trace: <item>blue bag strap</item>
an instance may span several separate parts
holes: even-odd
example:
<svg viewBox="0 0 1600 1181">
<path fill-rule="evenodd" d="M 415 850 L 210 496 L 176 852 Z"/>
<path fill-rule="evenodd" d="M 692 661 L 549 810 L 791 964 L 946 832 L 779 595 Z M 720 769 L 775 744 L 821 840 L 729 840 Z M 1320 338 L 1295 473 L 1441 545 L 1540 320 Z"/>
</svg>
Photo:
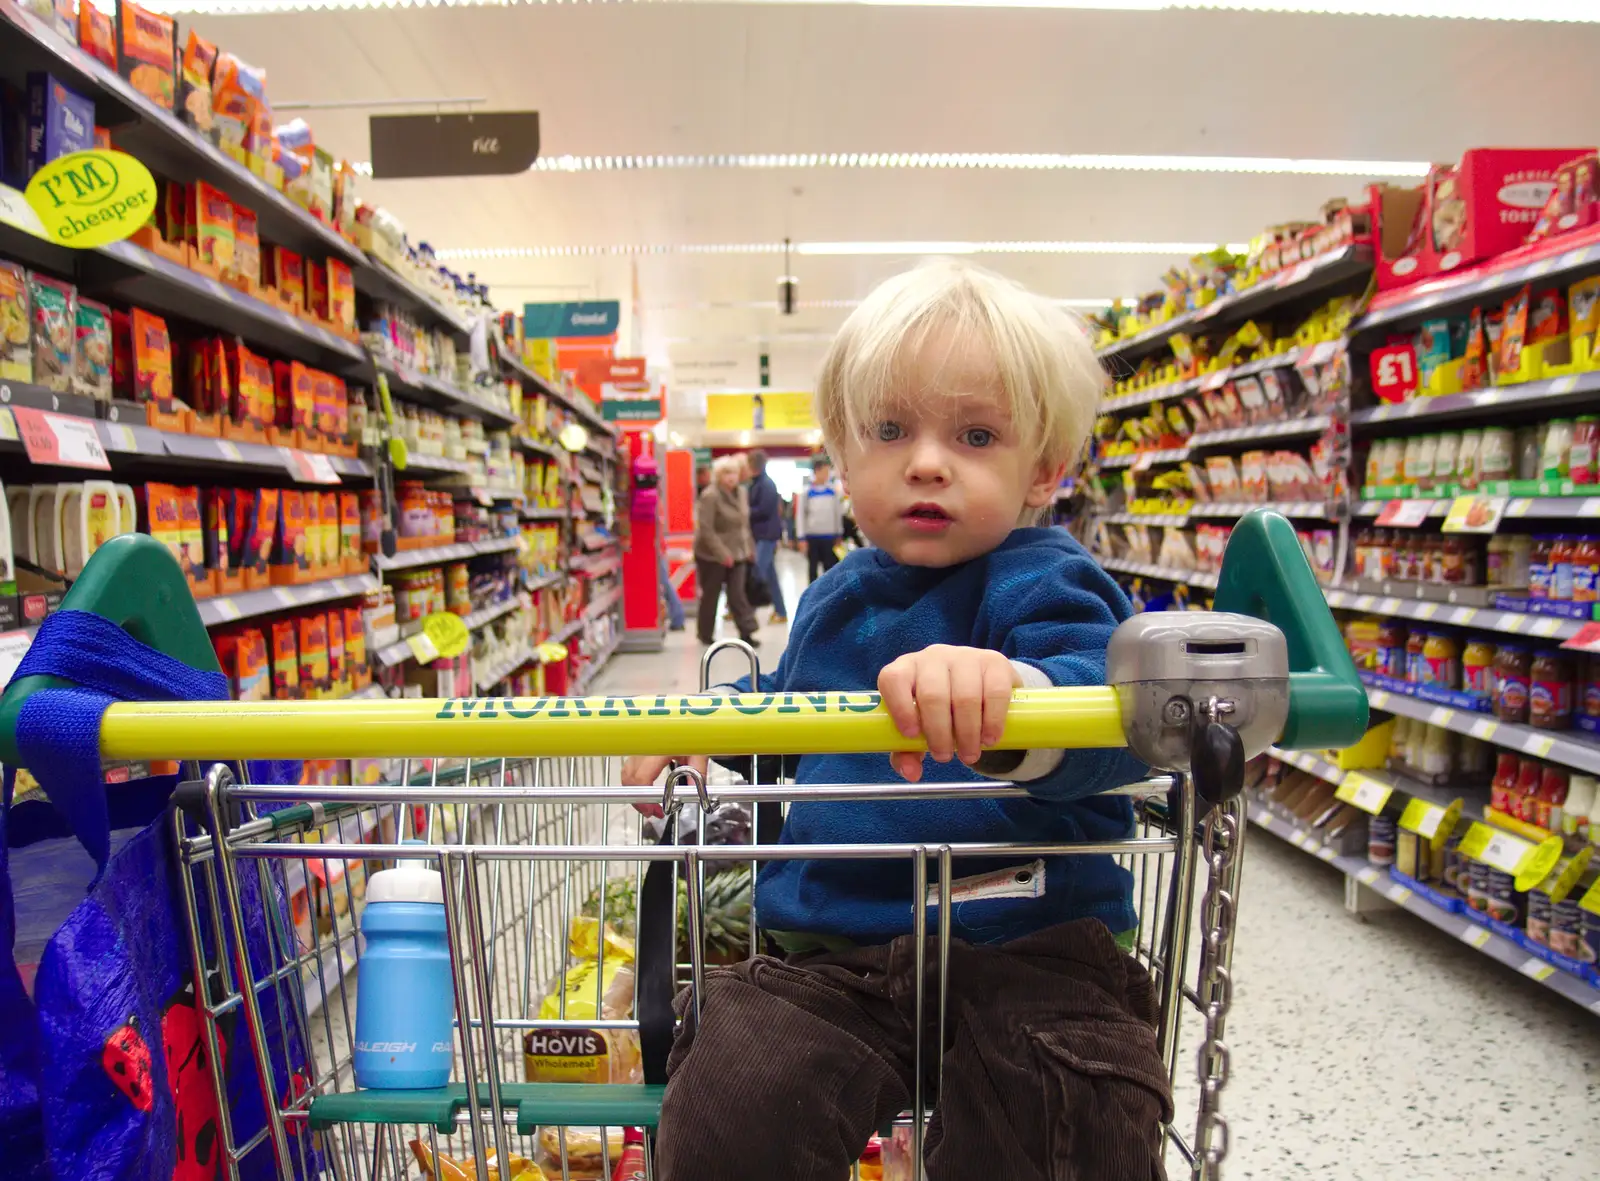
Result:
<svg viewBox="0 0 1600 1181">
<path fill-rule="evenodd" d="M 113 622 L 87 611 L 63 610 L 46 618 L 13 677 L 45 674 L 73 681 L 74 688 L 40 690 L 29 696 L 18 717 L 16 740 L 24 763 L 95 862 L 102 873 L 111 849 L 99 744 L 100 726 L 106 708 L 117 700 L 226 700 L 228 685 L 222 673 L 200 671 L 139 642 Z M 4 800 L 9 807 L 11 791 L 8 781 Z"/>
</svg>

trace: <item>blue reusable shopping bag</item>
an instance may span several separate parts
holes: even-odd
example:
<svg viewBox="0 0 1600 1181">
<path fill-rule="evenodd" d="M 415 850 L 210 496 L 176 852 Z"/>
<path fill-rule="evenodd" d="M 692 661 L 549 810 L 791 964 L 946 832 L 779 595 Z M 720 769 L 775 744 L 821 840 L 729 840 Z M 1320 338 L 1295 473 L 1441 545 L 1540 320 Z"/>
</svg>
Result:
<svg viewBox="0 0 1600 1181">
<path fill-rule="evenodd" d="M 220 1116 L 214 1080 L 220 1073 L 236 1145 L 260 1132 L 267 1115 L 245 1029 L 220 1026 L 214 1063 L 197 997 L 169 800 L 177 777 L 159 777 L 109 788 L 102 782 L 98 727 L 112 700 L 224 700 L 227 686 L 221 674 L 197 671 L 135 641 L 113 623 L 87 612 L 63 611 L 46 619 L 15 677 L 47 673 L 73 682 L 76 688 L 40 690 L 29 696 L 17 722 L 17 747 L 49 799 L 12 806 L 14 777 L 8 770 L 0 819 L 0 936 L 8 953 L 0 963 L 0 1154 L 7 1176 L 42 1181 L 210 1181 L 220 1175 Z M 41 902 L 74 876 L 83 897 L 54 931 L 39 958 L 31 1000 L 15 958 L 20 897 L 37 878 L 47 881 Z M 252 977 L 262 977 L 273 959 L 267 928 L 289 929 L 280 878 L 264 893 L 258 873 L 238 875 Z M 306 1058 L 276 989 L 257 993 L 279 1099 Z M 217 926 L 201 890 L 202 964 L 218 962 Z M 254 1179 L 277 1175 L 266 1145 L 246 1157 L 240 1175 Z M 295 782 L 299 764 L 251 767 L 255 782 Z M 315 1175 L 317 1162 L 296 1156 L 296 1174 Z"/>
</svg>

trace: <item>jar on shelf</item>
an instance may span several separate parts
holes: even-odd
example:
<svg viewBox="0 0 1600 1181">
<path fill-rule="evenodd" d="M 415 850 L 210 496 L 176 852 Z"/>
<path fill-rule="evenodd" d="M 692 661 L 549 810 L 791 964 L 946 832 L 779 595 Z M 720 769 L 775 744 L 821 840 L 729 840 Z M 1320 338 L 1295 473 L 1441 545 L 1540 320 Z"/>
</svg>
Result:
<svg viewBox="0 0 1600 1181">
<path fill-rule="evenodd" d="M 1430 726 L 1423 744 L 1421 765 L 1418 769 L 1427 777 L 1437 782 L 1444 782 L 1450 777 L 1454 768 L 1456 755 L 1455 742 L 1457 736 L 1454 732 L 1438 726 Z"/>
<path fill-rule="evenodd" d="M 1514 644 L 1501 644 L 1498 648 L 1494 665 L 1495 685 L 1494 713 L 1499 721 L 1521 724 L 1528 722 L 1528 699 L 1531 687 L 1532 655 L 1526 647 Z"/>
<path fill-rule="evenodd" d="M 1581 687 L 1581 703 L 1578 705 L 1585 717 L 1600 718 L 1600 655 L 1584 654 L 1584 669 Z"/>
<path fill-rule="evenodd" d="M 1543 449 L 1544 427 L 1521 427 L 1516 431 L 1515 460 L 1515 478 L 1521 480 L 1537 480 L 1541 477 Z"/>
<path fill-rule="evenodd" d="M 1600 416 L 1586 415 L 1577 418 L 1574 423 L 1568 461 L 1568 477 L 1576 485 L 1590 485 L 1600 482 L 1600 472 L 1597 468 L 1597 459 L 1600 455 Z"/>
<path fill-rule="evenodd" d="M 1459 586 L 1476 584 L 1476 578 L 1468 575 L 1476 575 L 1475 564 L 1470 557 L 1472 546 L 1469 540 L 1459 535 L 1450 535 L 1444 539 L 1442 561 L 1442 580 L 1446 585 Z"/>
<path fill-rule="evenodd" d="M 1408 683 L 1415 684 L 1423 683 L 1424 671 L 1423 666 L 1425 646 L 1428 634 L 1420 629 L 1412 629 L 1407 638 L 1404 680 Z"/>
<path fill-rule="evenodd" d="M 1532 658 L 1530 666 L 1530 685 L 1528 701 L 1528 722 L 1534 727 L 1547 730 L 1564 730 L 1570 728 L 1572 716 L 1572 672 L 1571 663 L 1566 654 L 1558 649 L 1543 650 Z"/>
<path fill-rule="evenodd" d="M 1464 491 L 1472 491 L 1476 489 L 1480 480 L 1483 431 L 1477 427 L 1462 431 L 1456 462 L 1456 481 Z"/>
<path fill-rule="evenodd" d="M 1445 538 L 1438 534 L 1431 534 L 1421 539 L 1422 553 L 1422 568 L 1418 580 L 1436 584 L 1444 582 L 1445 556 Z"/>
<path fill-rule="evenodd" d="M 1455 636 L 1444 632 L 1429 632 L 1424 640 L 1422 654 L 1421 675 L 1417 683 L 1454 691 L 1459 687 L 1461 676 L 1460 645 Z"/>
<path fill-rule="evenodd" d="M 1553 538 L 1549 535 L 1537 535 L 1531 539 L 1527 583 L 1529 597 L 1536 599 L 1547 599 L 1551 597 L 1551 553 Z"/>
<path fill-rule="evenodd" d="M 1464 646 L 1461 657 L 1462 677 L 1462 689 L 1467 692 L 1487 694 L 1491 692 L 1493 681 L 1493 668 L 1496 651 L 1494 644 L 1481 636 L 1473 636 Z"/>
<path fill-rule="evenodd" d="M 1524 820 L 1532 814 L 1536 806 L 1534 802 L 1543 779 L 1543 764 L 1537 759 L 1525 756 L 1519 759 L 1518 776 L 1505 810 L 1509 816 Z"/>
<path fill-rule="evenodd" d="M 1509 814 L 1512 810 L 1512 802 L 1518 779 L 1521 760 L 1516 753 L 1509 751 L 1502 751 L 1497 755 L 1495 772 L 1490 784 L 1490 807 L 1498 811 Z"/>
<path fill-rule="evenodd" d="M 1600 538 L 1584 536 L 1576 539 L 1572 559 L 1572 601 L 1590 603 L 1600 600 Z"/>
<path fill-rule="evenodd" d="M 1564 807 L 1568 796 L 1570 771 L 1566 768 L 1551 763 L 1544 767 L 1539 791 L 1534 803 L 1534 811 L 1530 822 L 1550 832 L 1560 832 Z"/>
<path fill-rule="evenodd" d="M 1574 538 L 1568 535 L 1558 535 L 1551 540 L 1549 555 L 1549 582 L 1548 599 L 1567 603 L 1573 600 L 1573 557 L 1576 547 Z"/>
<path fill-rule="evenodd" d="M 1395 620 L 1387 619 L 1378 624 L 1374 671 L 1382 675 L 1401 680 L 1405 679 L 1406 673 L 1408 634 L 1406 625 Z"/>
<path fill-rule="evenodd" d="M 1567 478 L 1571 451 L 1574 439 L 1574 422 L 1570 419 L 1558 418 L 1546 423 L 1542 444 L 1539 475 L 1541 479 L 1555 481 Z"/>
<path fill-rule="evenodd" d="M 1514 477 L 1516 466 L 1515 432 L 1509 427 L 1488 427 L 1483 430 L 1478 455 L 1478 483 L 1510 480 Z"/>
</svg>

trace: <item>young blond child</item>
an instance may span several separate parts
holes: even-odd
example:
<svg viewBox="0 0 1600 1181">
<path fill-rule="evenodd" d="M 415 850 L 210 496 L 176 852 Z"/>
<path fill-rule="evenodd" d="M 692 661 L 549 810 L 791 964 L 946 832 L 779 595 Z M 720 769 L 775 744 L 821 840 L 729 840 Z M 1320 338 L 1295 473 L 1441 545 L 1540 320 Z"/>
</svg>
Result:
<svg viewBox="0 0 1600 1181">
<path fill-rule="evenodd" d="M 884 282 L 850 315 L 829 352 L 818 383 L 819 419 L 870 548 L 854 552 L 804 592 L 777 672 L 761 677 L 760 691 L 878 690 L 902 735 L 925 738 L 929 754 L 811 755 L 798 760 L 799 784 L 1013 780 L 1029 790 L 1027 799 L 794 803 L 782 837 L 787 843 L 1074 843 L 1127 837 L 1133 824 L 1129 801 L 1095 794 L 1145 773 L 1125 752 L 982 752 L 999 737 L 1014 688 L 1102 684 L 1108 638 L 1132 609 L 1118 587 L 1064 530 L 1034 526 L 1085 449 L 1105 380 L 1081 326 L 1061 310 L 1003 278 L 962 262 L 936 261 Z M 924 1092 L 941 1085 L 926 1144 L 930 1181 L 1146 1181 L 1163 1175 L 1159 1121 L 1172 1115 L 1148 975 L 1118 945 L 1135 924 L 1130 875 L 1106 855 L 956 858 L 945 1045 L 933 1045 L 934 1019 L 924 1023 Z M 758 920 L 787 953 L 707 972 L 698 1024 L 685 1021 L 671 1055 L 655 1172 L 666 1181 L 843 1181 L 872 1133 L 911 1103 L 916 1035 L 912 876 L 905 861 L 840 860 L 770 862 L 758 876 Z M 624 766 L 625 783 L 653 783 L 668 760 L 637 757 Z"/>
</svg>

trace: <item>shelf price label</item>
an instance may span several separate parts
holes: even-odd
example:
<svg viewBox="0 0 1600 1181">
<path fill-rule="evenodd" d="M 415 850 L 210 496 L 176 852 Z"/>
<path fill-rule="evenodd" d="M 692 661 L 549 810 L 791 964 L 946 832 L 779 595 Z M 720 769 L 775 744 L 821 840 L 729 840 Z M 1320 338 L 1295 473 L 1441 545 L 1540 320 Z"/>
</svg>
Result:
<svg viewBox="0 0 1600 1181">
<path fill-rule="evenodd" d="M 1418 386 L 1418 372 L 1414 348 L 1409 344 L 1398 344 L 1375 350 L 1369 356 L 1370 377 L 1374 394 L 1383 402 L 1397 404 L 1406 401 L 1416 393 Z"/>
<path fill-rule="evenodd" d="M 1392 792 L 1392 786 L 1355 772 L 1346 774 L 1336 790 L 1335 797 L 1341 801 L 1373 815 L 1380 815 Z"/>
<path fill-rule="evenodd" d="M 1386 503 L 1377 520 L 1377 525 L 1389 527 L 1418 528 L 1427 520 L 1436 502 L 1429 500 L 1391 500 Z"/>
<path fill-rule="evenodd" d="M 1462 800 L 1456 798 L 1445 807 L 1420 798 L 1412 798 L 1408 802 L 1399 821 L 1399 827 L 1429 841 L 1433 848 L 1440 849 L 1455 828 L 1463 806 Z"/>
<path fill-rule="evenodd" d="M 1562 644 L 1562 648 L 1594 653 L 1600 653 L 1600 622 L 1590 622 L 1582 625 L 1576 633 Z"/>
<path fill-rule="evenodd" d="M 1454 498 L 1441 528 L 1443 532 L 1475 533 L 1495 533 L 1509 501 L 1509 497 L 1468 495 Z"/>
<path fill-rule="evenodd" d="M 109 470 L 110 464 L 93 420 L 83 419 L 16 405 L 13 410 L 30 463 Z"/>
<path fill-rule="evenodd" d="M 1523 891 L 1531 889 L 1546 878 L 1559 861 L 1564 848 L 1561 836 L 1552 836 L 1536 844 L 1486 824 L 1474 822 L 1462 838 L 1460 849 L 1463 855 L 1515 876 L 1516 889 Z"/>
<path fill-rule="evenodd" d="M 319 453 L 303 451 L 285 446 L 279 448 L 285 467 L 293 479 L 301 483 L 336 484 L 341 480 L 329 457 Z"/>
</svg>

